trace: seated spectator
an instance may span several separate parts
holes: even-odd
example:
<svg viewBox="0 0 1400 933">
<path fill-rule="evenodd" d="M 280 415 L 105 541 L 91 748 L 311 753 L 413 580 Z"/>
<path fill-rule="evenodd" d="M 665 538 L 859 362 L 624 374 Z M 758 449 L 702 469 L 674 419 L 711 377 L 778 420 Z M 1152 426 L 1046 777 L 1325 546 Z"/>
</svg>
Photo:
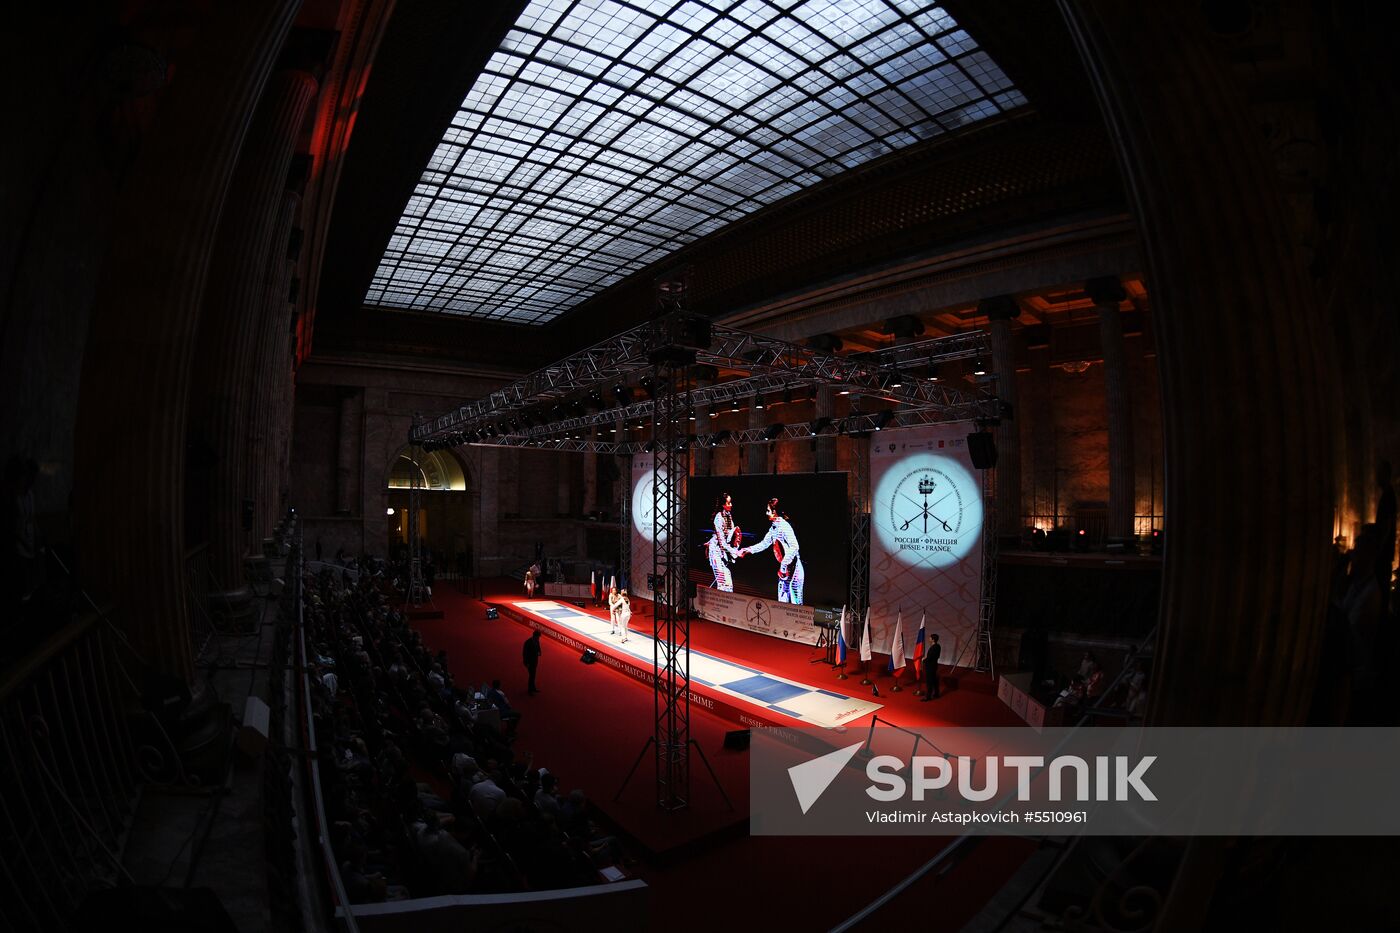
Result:
<svg viewBox="0 0 1400 933">
<path fill-rule="evenodd" d="M 541 815 L 557 822 L 561 814 L 561 805 L 559 797 L 556 792 L 557 780 L 555 776 L 546 772 L 541 774 L 539 790 L 535 794 L 533 799 L 536 809 Z"/>
<path fill-rule="evenodd" d="M 476 783 L 469 792 L 469 801 L 474 810 L 481 819 L 486 820 L 506 797 L 505 791 L 501 789 L 493 779 L 488 777 Z"/>
<path fill-rule="evenodd" d="M 448 894 L 461 894 L 470 892 L 476 874 L 478 855 L 475 849 L 469 851 L 442 826 L 436 813 L 429 811 L 423 820 L 415 825 L 414 843 L 421 864 L 426 873 L 429 887 L 436 892 Z"/>
</svg>

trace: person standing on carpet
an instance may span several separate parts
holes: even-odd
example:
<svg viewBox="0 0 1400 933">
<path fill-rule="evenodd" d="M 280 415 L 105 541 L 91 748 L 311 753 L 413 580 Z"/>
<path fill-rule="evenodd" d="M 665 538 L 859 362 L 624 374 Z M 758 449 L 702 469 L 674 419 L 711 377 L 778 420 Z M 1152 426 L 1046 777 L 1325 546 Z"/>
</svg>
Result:
<svg viewBox="0 0 1400 933">
<path fill-rule="evenodd" d="M 542 634 L 536 629 L 525 641 L 523 647 L 523 662 L 528 672 L 528 695 L 533 695 L 539 692 L 536 686 L 536 675 L 539 658 L 542 652 L 540 639 Z"/>
<path fill-rule="evenodd" d="M 617 622 L 621 637 L 621 642 L 625 644 L 628 640 L 631 614 L 630 600 L 625 588 L 619 591 L 619 605 L 617 613 Z"/>
<path fill-rule="evenodd" d="M 921 701 L 928 701 L 932 699 L 941 697 L 938 669 L 938 663 L 941 656 L 941 647 L 939 643 L 939 634 L 933 633 L 928 648 L 923 660 L 923 670 L 926 682 L 924 695 Z"/>
<path fill-rule="evenodd" d="M 610 635 L 618 635 L 619 615 L 621 600 L 617 587 L 615 585 L 610 587 L 607 600 L 607 604 L 609 609 L 611 626 Z"/>
</svg>

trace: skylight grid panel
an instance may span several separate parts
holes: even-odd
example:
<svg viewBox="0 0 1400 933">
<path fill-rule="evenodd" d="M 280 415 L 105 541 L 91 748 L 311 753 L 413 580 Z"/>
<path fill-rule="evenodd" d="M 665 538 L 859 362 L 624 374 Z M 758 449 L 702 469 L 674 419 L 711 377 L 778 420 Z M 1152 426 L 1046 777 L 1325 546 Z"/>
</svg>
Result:
<svg viewBox="0 0 1400 933">
<path fill-rule="evenodd" d="M 877 107 L 864 101 L 857 101 L 841 111 L 848 119 L 876 137 L 889 138 L 899 131 L 901 125 Z M 913 138 L 907 138 L 905 142 L 913 142 Z"/>
<path fill-rule="evenodd" d="M 523 67 L 517 80 L 530 87 L 547 88 L 555 93 L 572 97 L 579 97 L 593 83 L 593 79 L 553 65 L 537 61 L 531 61 Z"/>
<path fill-rule="evenodd" d="M 956 66 L 950 63 L 901 84 L 901 91 L 931 115 L 936 115 L 958 107 L 982 96 L 980 89 Z"/>
<path fill-rule="evenodd" d="M 779 85 L 780 79 L 759 69 L 738 56 L 727 54 L 696 75 L 690 82 L 690 87 L 696 91 L 714 98 L 731 102 L 736 109 L 743 109 Z"/>
<path fill-rule="evenodd" d="M 996 104 L 1003 110 L 1008 110 L 1023 106 L 1027 103 L 1027 99 L 1023 93 L 1013 88 L 1011 91 L 1001 94 L 996 95 L 994 99 Z"/>
<path fill-rule="evenodd" d="M 874 70 L 891 84 L 898 84 L 903 78 L 923 72 L 946 61 L 947 57 L 934 43 L 924 42 L 918 46 L 878 64 Z"/>
<path fill-rule="evenodd" d="M 680 87 L 668 98 L 666 103 L 670 109 L 683 111 L 706 123 L 718 123 L 730 117 L 734 109 L 732 105 L 692 92 L 688 87 Z"/>
<path fill-rule="evenodd" d="M 683 87 L 692 76 L 722 54 L 723 50 L 703 37 L 688 37 L 688 41 L 664 59 L 656 64 L 654 70 L 657 76 L 679 87 Z"/>
<path fill-rule="evenodd" d="M 656 22 L 655 18 L 642 11 L 605 0 L 585 0 L 568 13 L 553 31 L 553 35 L 565 41 L 575 43 L 612 57 L 619 57 Z"/>
<path fill-rule="evenodd" d="M 768 29 L 765 34 L 776 43 L 788 49 L 808 62 L 814 64 L 833 55 L 837 51 L 837 47 L 825 38 L 822 31 L 815 31 L 806 24 L 787 16 L 776 20 Z M 824 33 L 828 35 L 842 35 L 841 33 Z M 843 42 L 849 38 L 843 36 Z M 865 32 L 859 34 L 864 37 Z"/>
<path fill-rule="evenodd" d="M 664 22 L 658 22 L 654 27 L 641 36 L 635 47 L 628 54 L 628 61 L 640 67 L 651 70 L 678 50 L 691 38 L 689 33 Z"/>
<path fill-rule="evenodd" d="M 821 34 L 845 37 L 849 41 L 855 41 L 883 28 L 898 20 L 900 14 L 883 0 L 849 0 L 839 3 L 831 3 L 826 0 L 812 0 L 789 14 L 801 19 Z"/>
<path fill-rule="evenodd" d="M 756 119 L 763 121 L 770 121 L 805 99 L 807 95 L 800 89 L 790 85 L 785 85 L 776 89 L 748 108 L 748 113 Z"/>
<path fill-rule="evenodd" d="M 614 60 L 609 56 L 597 54 L 595 50 L 561 42 L 554 38 L 547 38 L 541 44 L 535 56 L 539 59 L 586 74 L 594 79 L 603 74 Z"/>
<path fill-rule="evenodd" d="M 986 93 L 991 94 L 1005 90 L 1011 86 L 1010 80 L 985 52 L 977 51 L 961 58 L 958 63 L 962 68 L 978 85 Z"/>
<path fill-rule="evenodd" d="M 913 24 L 902 22 L 898 22 L 889 28 L 870 36 L 861 42 L 851 47 L 851 54 L 861 61 L 872 64 L 925 42 L 923 35 Z"/>
<path fill-rule="evenodd" d="M 815 100 L 807 100 L 776 116 L 773 120 L 773 127 L 780 132 L 790 134 L 818 120 L 828 117 L 832 111 L 825 101 Z"/>
<path fill-rule="evenodd" d="M 745 0 L 726 12 L 726 15 L 742 23 L 751 30 L 759 30 L 768 22 L 781 14 L 781 10 L 767 0 Z M 789 2 L 783 6 L 792 6 Z"/>
<path fill-rule="evenodd" d="M 463 101 L 461 110 L 476 114 L 488 114 L 512 84 L 509 79 L 488 70 L 479 77 Z"/>
<path fill-rule="evenodd" d="M 911 126 L 925 119 L 927 115 L 904 95 L 893 89 L 888 89 L 872 96 L 871 102 L 900 123 Z"/>
<path fill-rule="evenodd" d="M 996 115 L 998 110 L 994 103 L 986 98 L 971 103 L 950 113 L 945 121 L 951 126 L 966 125 Z"/>
<path fill-rule="evenodd" d="M 430 160 L 428 166 L 431 170 L 444 171 L 450 171 L 455 164 L 463 150 L 462 146 L 443 141 L 438 146 Z"/>
<path fill-rule="evenodd" d="M 958 29 L 936 39 L 940 47 L 949 55 L 953 56 L 976 49 L 977 45 L 964 30 Z"/>
<path fill-rule="evenodd" d="M 827 160 L 828 155 L 810 148 L 793 138 L 779 139 L 772 147 L 772 150 L 804 168 L 816 170 L 820 170 L 820 166 Z"/>
</svg>

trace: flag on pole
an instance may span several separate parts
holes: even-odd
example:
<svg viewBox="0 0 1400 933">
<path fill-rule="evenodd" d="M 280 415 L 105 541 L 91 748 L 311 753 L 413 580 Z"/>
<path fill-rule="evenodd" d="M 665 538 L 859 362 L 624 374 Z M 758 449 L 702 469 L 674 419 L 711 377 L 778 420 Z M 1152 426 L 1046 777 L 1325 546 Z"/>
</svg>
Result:
<svg viewBox="0 0 1400 933">
<path fill-rule="evenodd" d="M 841 666 L 845 665 L 847 654 L 847 641 L 846 634 L 848 630 L 847 607 L 843 605 L 840 620 L 838 627 L 837 644 L 837 649 L 838 661 Z"/>
<path fill-rule="evenodd" d="M 904 637 L 902 631 L 902 609 L 897 614 L 890 659 L 889 672 L 897 676 L 905 668 L 907 661 Z"/>
<path fill-rule="evenodd" d="M 614 574 L 611 579 L 610 589 L 617 589 L 617 578 Z"/>
<path fill-rule="evenodd" d="M 870 608 L 867 605 L 860 647 L 860 659 L 863 665 L 871 659 L 870 636 Z"/>
<path fill-rule="evenodd" d="M 922 669 L 925 639 L 925 621 L 926 613 L 921 615 L 921 619 L 915 642 L 915 654 L 914 659 L 916 678 L 922 681 L 923 675 L 923 667 Z"/>
<path fill-rule="evenodd" d="M 590 570 L 590 593 L 596 598 L 598 595 L 598 591 L 597 574 L 596 570 Z"/>
</svg>

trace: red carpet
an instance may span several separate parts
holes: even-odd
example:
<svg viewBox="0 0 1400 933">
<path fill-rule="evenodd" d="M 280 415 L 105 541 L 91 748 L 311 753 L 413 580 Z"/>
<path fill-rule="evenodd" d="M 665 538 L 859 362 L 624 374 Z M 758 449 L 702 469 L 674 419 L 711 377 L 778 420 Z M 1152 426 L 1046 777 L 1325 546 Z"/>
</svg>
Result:
<svg viewBox="0 0 1400 933">
<path fill-rule="evenodd" d="M 933 856 L 951 840 L 943 838 L 849 837 L 751 837 L 747 835 L 748 755 L 721 748 L 724 733 L 736 725 L 693 707 L 691 731 L 735 806 L 729 811 L 700 759 L 692 753 L 690 809 L 668 814 L 655 807 L 653 761 L 649 751 L 618 804 L 612 798 L 653 730 L 651 688 L 602 665 L 581 665 L 575 651 L 545 637 L 538 677 L 539 695 L 528 697 L 520 650 L 529 628 L 505 618 L 486 620 L 484 603 L 460 594 L 451 583 L 437 587 L 433 600 L 444 616 L 413 621 L 431 649 L 446 648 L 453 676 L 460 686 L 499 677 L 513 705 L 523 713 L 515 746 L 518 756 L 534 753 L 534 764 L 556 773 L 565 791 L 578 787 L 648 856 L 635 872 L 654 888 L 652 927 L 672 931 L 730 928 L 825 929 L 856 912 Z M 918 897 L 905 896 L 879 919 L 927 923 L 929 898 L 937 899 L 939 927 L 955 929 L 970 918 L 1031 851 L 1032 844 L 1016 839 L 988 839 L 932 891 L 933 879 L 922 879 Z M 807 663 L 812 654 L 806 647 L 704 621 L 692 624 L 693 647 L 853 696 L 868 696 L 857 675 L 841 682 L 827 665 Z M 891 695 L 889 676 L 879 674 L 881 717 L 902 725 L 1011 725 L 1020 722 L 991 693 L 990 684 L 947 689 L 943 700 L 921 704 L 911 691 Z M 513 580 L 485 590 L 502 601 L 523 597 Z M 649 628 L 651 617 L 639 611 L 633 620 L 635 629 Z"/>
</svg>

